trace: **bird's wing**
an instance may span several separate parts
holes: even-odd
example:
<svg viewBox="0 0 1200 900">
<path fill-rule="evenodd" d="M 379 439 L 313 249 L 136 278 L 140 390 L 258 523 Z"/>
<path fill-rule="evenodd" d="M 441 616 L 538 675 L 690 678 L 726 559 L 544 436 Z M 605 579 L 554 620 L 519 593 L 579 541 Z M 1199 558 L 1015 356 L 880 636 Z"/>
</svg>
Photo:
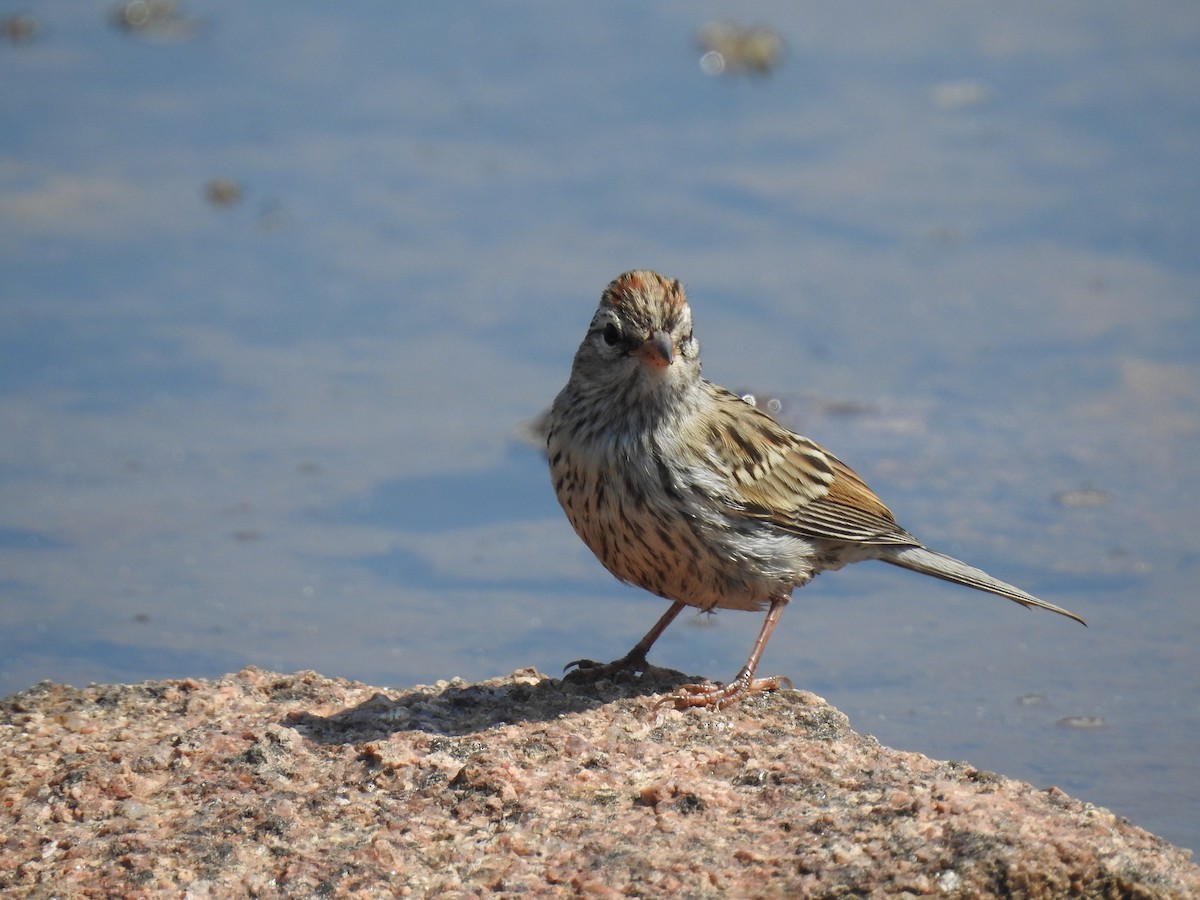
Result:
<svg viewBox="0 0 1200 900">
<path fill-rule="evenodd" d="M 725 501 L 731 509 L 749 518 L 767 521 L 782 529 L 809 538 L 860 543 L 920 546 L 919 542 L 898 525 L 890 511 L 853 470 L 812 441 L 788 430 L 737 396 L 714 386 L 716 415 L 705 423 L 702 434 L 696 435 L 706 452 L 707 463 L 728 477 L 723 480 L 731 486 Z"/>
</svg>

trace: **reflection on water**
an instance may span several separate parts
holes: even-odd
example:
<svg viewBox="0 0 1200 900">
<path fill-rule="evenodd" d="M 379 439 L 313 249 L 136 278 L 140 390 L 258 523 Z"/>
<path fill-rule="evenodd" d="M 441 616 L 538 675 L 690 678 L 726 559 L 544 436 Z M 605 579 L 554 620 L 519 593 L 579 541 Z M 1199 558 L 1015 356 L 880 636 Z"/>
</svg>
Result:
<svg viewBox="0 0 1200 900">
<path fill-rule="evenodd" d="M 661 601 L 614 583 L 573 535 L 552 496 L 543 460 L 521 435 L 559 388 L 600 289 L 621 270 L 650 266 L 687 283 L 710 376 L 781 403 L 778 416 L 854 465 L 922 539 L 1087 617 L 1089 630 L 870 563 L 819 578 L 787 609 L 762 666 L 825 696 L 885 742 L 1063 787 L 1195 849 L 1200 798 L 1195 512 L 1200 480 L 1195 141 L 1198 18 L 1182 1 L 1140 11 L 1112 2 L 1057 9 L 968 7 L 776 10 L 763 24 L 788 50 L 768 78 L 708 78 L 696 63 L 695 37 L 718 9 L 534 4 L 462 17 L 436 7 L 228 8 L 202 18 L 176 3 L 142 4 L 162 29 L 128 34 L 92 8 L 44 6 L 31 29 L 5 25 L 0 146 L 0 605 L 0 692 L 48 679 L 76 682 L 215 675 L 252 663 L 401 685 L 618 655 L 662 612 Z M 724 678 L 740 666 L 759 616 L 682 616 L 656 647 L 656 662 Z"/>
</svg>

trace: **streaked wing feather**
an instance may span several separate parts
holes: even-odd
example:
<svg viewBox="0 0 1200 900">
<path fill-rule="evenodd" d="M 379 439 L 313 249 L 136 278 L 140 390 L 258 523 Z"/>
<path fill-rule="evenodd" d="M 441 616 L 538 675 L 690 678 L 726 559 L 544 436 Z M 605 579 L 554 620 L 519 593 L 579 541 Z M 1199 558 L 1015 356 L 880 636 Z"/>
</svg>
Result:
<svg viewBox="0 0 1200 900">
<path fill-rule="evenodd" d="M 731 393 L 718 389 L 720 417 L 705 437 L 714 463 L 733 475 L 732 508 L 749 517 L 768 521 L 788 532 L 810 538 L 871 544 L 919 545 L 918 541 L 898 526 L 891 512 L 854 471 L 810 440 L 792 432 Z"/>
</svg>

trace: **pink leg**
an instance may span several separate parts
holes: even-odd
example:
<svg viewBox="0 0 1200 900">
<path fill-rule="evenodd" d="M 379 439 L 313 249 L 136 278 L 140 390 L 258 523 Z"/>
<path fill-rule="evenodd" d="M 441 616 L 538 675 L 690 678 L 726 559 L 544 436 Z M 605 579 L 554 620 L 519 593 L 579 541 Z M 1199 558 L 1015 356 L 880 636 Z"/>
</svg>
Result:
<svg viewBox="0 0 1200 900">
<path fill-rule="evenodd" d="M 673 703 L 678 710 L 693 707 L 715 707 L 719 709 L 742 698 L 749 693 L 767 690 L 776 690 L 785 685 L 791 687 L 790 679 L 775 676 L 758 679 L 753 677 L 769 638 L 789 598 L 772 600 L 764 622 L 747 662 L 729 685 L 705 684 L 682 685 L 678 692 L 663 698 L 656 705 Z"/>
</svg>

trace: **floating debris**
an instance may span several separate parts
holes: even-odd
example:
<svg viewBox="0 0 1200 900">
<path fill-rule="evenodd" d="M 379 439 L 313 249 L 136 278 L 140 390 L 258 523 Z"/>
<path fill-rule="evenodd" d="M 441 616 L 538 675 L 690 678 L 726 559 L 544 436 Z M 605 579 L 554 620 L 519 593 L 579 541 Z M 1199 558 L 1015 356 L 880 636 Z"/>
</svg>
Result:
<svg viewBox="0 0 1200 900">
<path fill-rule="evenodd" d="M 145 37 L 181 40 L 193 37 L 200 27 L 199 21 L 186 18 L 181 14 L 176 0 L 128 0 L 113 10 L 112 19 L 115 26 L 139 37 Z"/>
<path fill-rule="evenodd" d="M 1097 507 L 1105 505 L 1112 501 L 1114 495 L 1106 490 L 1086 487 L 1084 488 L 1061 491 L 1054 494 L 1054 501 L 1061 506 L 1071 508 Z"/>
<path fill-rule="evenodd" d="M 37 20 L 29 14 L 13 14 L 4 19 L 0 26 L 0 32 L 13 44 L 27 43 L 34 39 L 40 29 Z"/>
<path fill-rule="evenodd" d="M 241 185 L 231 179 L 223 178 L 215 178 L 206 183 L 204 187 L 204 195 L 209 204 L 218 208 L 229 208 L 240 202 L 243 196 L 243 190 Z"/>
<path fill-rule="evenodd" d="M 739 74 L 743 72 L 764 75 L 768 74 L 778 66 L 783 54 L 783 40 L 777 31 L 770 27 L 757 25 L 745 27 L 731 21 L 712 22 L 702 28 L 698 37 L 699 46 L 704 52 L 700 60 L 701 69 L 708 75 Z"/>
<path fill-rule="evenodd" d="M 1061 727 L 1082 730 L 1091 730 L 1103 728 L 1107 726 L 1107 722 L 1105 718 L 1100 716 L 1069 716 L 1058 720 L 1056 724 Z"/>
</svg>

